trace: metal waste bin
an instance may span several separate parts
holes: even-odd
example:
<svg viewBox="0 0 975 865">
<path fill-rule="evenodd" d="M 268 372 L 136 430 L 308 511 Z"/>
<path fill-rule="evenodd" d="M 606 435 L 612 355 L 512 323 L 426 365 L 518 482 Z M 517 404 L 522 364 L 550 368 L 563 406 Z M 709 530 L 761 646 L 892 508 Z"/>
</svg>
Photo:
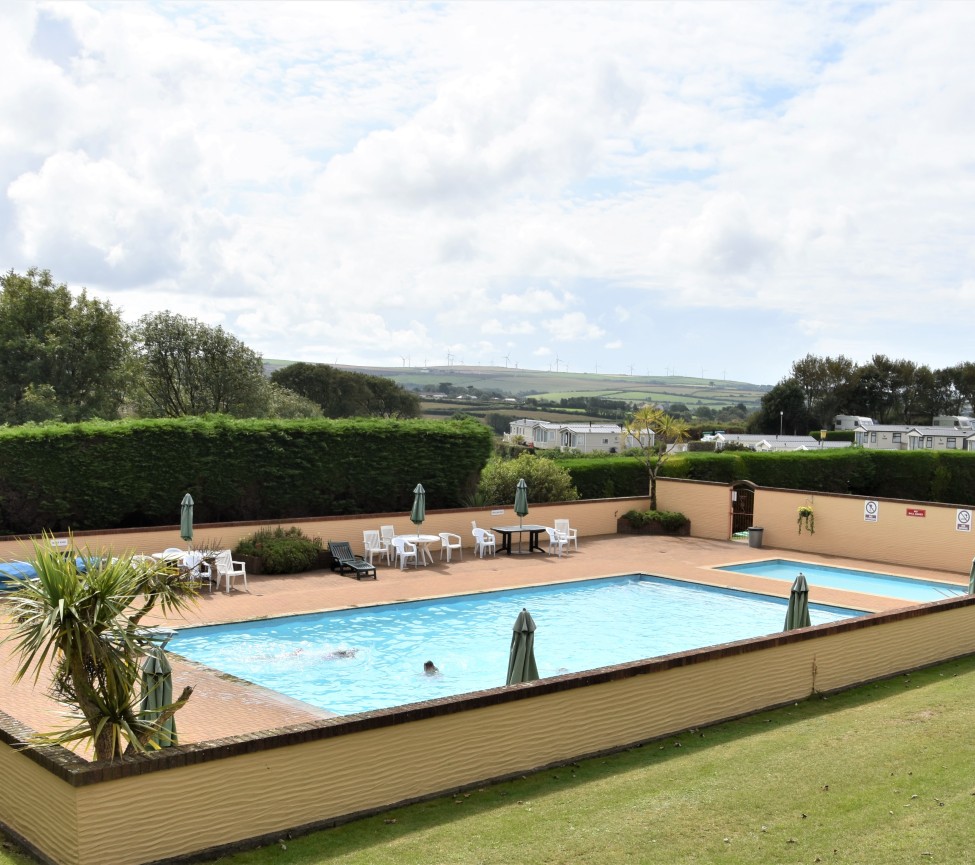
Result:
<svg viewBox="0 0 975 865">
<path fill-rule="evenodd" d="M 748 542 L 750 547 L 757 548 L 762 548 L 763 538 L 764 527 L 748 527 Z"/>
</svg>

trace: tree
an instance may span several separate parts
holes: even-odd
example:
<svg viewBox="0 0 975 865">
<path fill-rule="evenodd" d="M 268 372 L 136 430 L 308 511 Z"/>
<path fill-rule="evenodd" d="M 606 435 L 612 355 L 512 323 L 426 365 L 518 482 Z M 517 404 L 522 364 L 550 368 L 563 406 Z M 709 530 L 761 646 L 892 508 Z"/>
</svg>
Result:
<svg viewBox="0 0 975 865">
<path fill-rule="evenodd" d="M 951 367 L 946 371 L 950 378 L 954 390 L 967 405 L 969 411 L 975 410 L 975 363 L 969 362 L 964 362 Z M 958 412 L 944 412 L 948 414 L 961 414 L 961 404 Z"/>
<path fill-rule="evenodd" d="M 827 428 L 831 423 L 833 418 L 842 408 L 848 397 L 848 392 L 855 367 L 853 361 L 842 355 L 836 358 L 822 358 L 811 355 L 807 355 L 802 359 L 793 363 L 790 377 L 798 383 L 805 396 L 807 413 L 811 416 L 819 428 Z"/>
<path fill-rule="evenodd" d="M 749 426 L 750 431 L 762 433 L 777 434 L 781 431 L 789 434 L 806 434 L 815 426 L 815 419 L 807 412 L 804 391 L 795 379 L 789 378 L 779 383 L 763 395 L 759 412 L 755 415 L 755 429 Z"/>
<path fill-rule="evenodd" d="M 149 417 L 175 417 L 222 413 L 238 417 L 265 416 L 268 396 L 261 357 L 220 327 L 210 327 L 196 320 L 167 312 L 141 317 L 134 331 L 135 349 L 134 398 L 139 414 Z"/>
<path fill-rule="evenodd" d="M 109 303 L 88 297 L 85 289 L 75 298 L 65 284 L 55 284 L 49 271 L 32 268 L 23 276 L 11 270 L 0 278 L 0 414 L 4 420 L 17 423 L 33 420 L 61 419 L 69 422 L 95 418 L 112 419 L 118 416 L 124 393 L 124 376 L 130 349 L 127 327 L 114 307 Z"/>
<path fill-rule="evenodd" d="M 484 505 L 503 505 L 513 503 L 518 479 L 524 478 L 528 487 L 530 502 L 557 502 L 578 500 L 579 495 L 566 468 L 551 460 L 524 453 L 514 460 L 505 460 L 496 456 L 490 459 L 482 472 L 478 490 L 478 497 Z"/>
<path fill-rule="evenodd" d="M 266 382 L 267 390 L 268 417 L 289 419 L 322 417 L 322 410 L 316 403 L 292 391 L 273 382 Z"/>
<path fill-rule="evenodd" d="M 272 381 L 301 395 L 320 406 L 325 417 L 334 418 L 368 416 L 407 418 L 419 416 L 419 400 L 417 396 L 405 390 L 386 378 L 337 369 L 325 364 L 298 362 L 274 371 L 271 375 Z"/>
<path fill-rule="evenodd" d="M 645 404 L 625 424 L 626 434 L 635 442 L 639 443 L 637 448 L 648 472 L 650 505 L 650 510 L 657 510 L 656 484 L 659 473 L 664 464 L 673 456 L 674 451 L 672 446 L 686 441 L 689 436 L 688 426 L 685 421 L 672 417 L 661 409 Z"/>
<path fill-rule="evenodd" d="M 57 699 L 73 707 L 80 714 L 75 725 L 36 737 L 35 744 L 64 744 L 91 740 L 96 760 L 111 760 L 123 754 L 123 742 L 127 742 L 126 754 L 155 747 L 156 738 L 166 736 L 163 726 L 189 699 L 193 689 L 188 687 L 152 721 L 139 715 L 141 664 L 150 643 L 140 621 L 157 606 L 167 615 L 185 610 L 197 593 L 192 583 L 155 563 L 147 566 L 136 562 L 131 555 L 117 556 L 85 553 L 86 568 L 80 573 L 73 557 L 67 558 L 51 546 L 49 535 L 34 543 L 34 577 L 10 577 L 15 587 L 8 600 L 13 624 L 5 641 L 13 641 L 18 658 L 17 681 L 33 671 L 35 684 L 46 667 L 53 667 L 52 689 Z"/>
</svg>

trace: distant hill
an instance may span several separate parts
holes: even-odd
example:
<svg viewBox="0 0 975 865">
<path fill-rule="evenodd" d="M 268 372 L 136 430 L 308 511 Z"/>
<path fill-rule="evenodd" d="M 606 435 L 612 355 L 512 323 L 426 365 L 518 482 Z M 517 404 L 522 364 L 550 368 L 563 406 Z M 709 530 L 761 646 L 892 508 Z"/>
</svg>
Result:
<svg viewBox="0 0 975 865">
<path fill-rule="evenodd" d="M 557 401 L 571 397 L 598 397 L 634 402 L 672 403 L 683 402 L 690 407 L 705 406 L 716 409 L 742 402 L 749 411 L 758 410 L 762 396 L 770 389 L 770 385 L 758 385 L 742 382 L 681 376 L 650 376 L 541 371 L 504 367 L 465 366 L 393 367 L 372 367 L 332 364 L 336 368 L 389 378 L 406 388 L 424 393 L 437 393 L 443 383 L 448 383 L 455 388 L 473 388 L 479 391 L 497 391 L 504 397 L 514 397 L 519 403 L 526 397 Z M 265 359 L 265 367 L 269 372 L 287 365 L 293 361 Z"/>
</svg>

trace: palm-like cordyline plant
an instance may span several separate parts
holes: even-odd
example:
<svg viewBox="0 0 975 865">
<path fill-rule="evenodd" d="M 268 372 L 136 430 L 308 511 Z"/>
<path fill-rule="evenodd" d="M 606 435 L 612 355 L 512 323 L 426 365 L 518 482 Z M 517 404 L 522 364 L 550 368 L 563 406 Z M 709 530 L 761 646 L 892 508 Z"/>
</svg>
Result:
<svg viewBox="0 0 975 865">
<path fill-rule="evenodd" d="M 624 426 L 629 437 L 637 442 L 643 460 L 648 472 L 649 486 L 650 510 L 657 510 L 656 484 L 660 469 L 673 453 L 672 446 L 685 442 L 690 435 L 687 422 L 671 416 L 662 410 L 650 405 L 643 405 Z"/>
<path fill-rule="evenodd" d="M 52 669 L 52 689 L 56 698 L 77 709 L 73 726 L 34 737 L 37 744 L 65 744 L 90 738 L 96 759 L 112 759 L 122 753 L 123 740 L 129 752 L 153 747 L 163 725 L 188 699 L 193 690 L 186 687 L 179 698 L 151 719 L 139 716 L 140 662 L 146 653 L 147 632 L 139 623 L 156 605 L 166 614 L 184 609 L 196 597 L 196 587 L 189 581 L 162 566 L 141 564 L 128 554 L 117 558 L 86 553 L 84 572 L 79 572 L 74 557 L 66 558 L 45 538 L 34 542 L 33 564 L 37 577 L 15 577 L 10 602 L 13 615 L 12 632 L 4 639 L 13 641 L 19 656 L 18 681 L 33 671 L 35 684 L 46 667 Z"/>
</svg>

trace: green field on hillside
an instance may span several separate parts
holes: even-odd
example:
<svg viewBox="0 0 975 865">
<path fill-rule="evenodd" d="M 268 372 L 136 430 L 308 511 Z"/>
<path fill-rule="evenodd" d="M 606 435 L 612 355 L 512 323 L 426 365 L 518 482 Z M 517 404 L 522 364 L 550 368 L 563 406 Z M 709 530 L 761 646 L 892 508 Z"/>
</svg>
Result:
<svg viewBox="0 0 975 865">
<path fill-rule="evenodd" d="M 648 402 L 659 403 L 684 402 L 690 407 L 705 406 L 716 408 L 743 403 L 749 411 L 758 410 L 761 398 L 770 386 L 725 380 L 679 376 L 604 375 L 584 373 L 558 372 L 499 367 L 450 366 L 436 367 L 363 367 L 338 364 L 336 368 L 389 378 L 405 388 L 435 394 L 445 382 L 456 388 L 472 388 L 482 391 L 498 391 L 503 395 L 522 399 L 528 397 L 556 401 L 577 397 L 596 397 L 636 403 Z M 290 361 L 265 359 L 265 365 L 270 371 L 287 365 Z M 498 410 L 517 410 L 517 406 L 508 405 Z M 485 409 L 481 401 L 477 408 Z"/>
</svg>

